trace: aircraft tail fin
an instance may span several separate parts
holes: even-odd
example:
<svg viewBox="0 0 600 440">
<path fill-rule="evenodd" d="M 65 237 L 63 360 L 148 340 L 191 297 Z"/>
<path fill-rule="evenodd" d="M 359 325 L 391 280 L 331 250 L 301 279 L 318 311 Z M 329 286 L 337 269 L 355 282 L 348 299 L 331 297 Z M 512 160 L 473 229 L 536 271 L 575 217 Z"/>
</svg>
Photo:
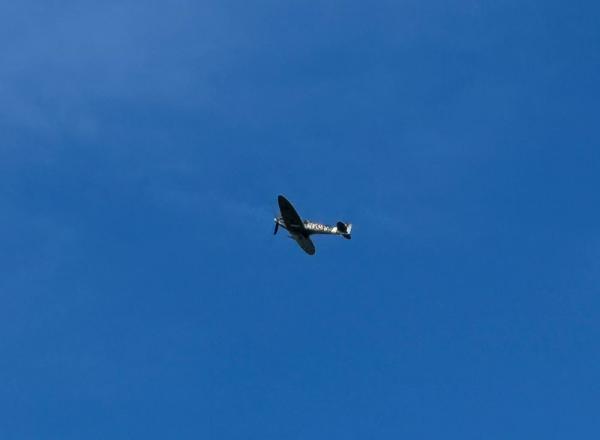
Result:
<svg viewBox="0 0 600 440">
<path fill-rule="evenodd" d="M 346 223 L 339 221 L 341 222 L 337 222 L 337 230 L 343 237 L 347 239 L 351 239 L 352 224 L 350 223 Z"/>
</svg>

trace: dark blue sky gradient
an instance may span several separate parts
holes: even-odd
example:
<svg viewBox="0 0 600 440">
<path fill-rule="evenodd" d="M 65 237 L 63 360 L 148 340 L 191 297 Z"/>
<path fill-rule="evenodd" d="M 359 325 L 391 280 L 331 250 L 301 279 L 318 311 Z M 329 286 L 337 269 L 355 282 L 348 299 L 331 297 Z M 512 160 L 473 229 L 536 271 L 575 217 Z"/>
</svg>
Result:
<svg viewBox="0 0 600 440">
<path fill-rule="evenodd" d="M 600 139 L 598 119 L 600 96 L 600 7 L 597 2 L 527 1 L 212 1 L 124 2 L 5 2 L 0 5 L 0 265 L 0 439 L 399 439 L 552 439 L 597 438 L 600 434 Z M 285 194 L 305 217 L 328 222 L 353 221 L 353 241 L 317 236 L 315 257 L 306 256 L 285 234 L 271 236 L 278 193 Z"/>
</svg>

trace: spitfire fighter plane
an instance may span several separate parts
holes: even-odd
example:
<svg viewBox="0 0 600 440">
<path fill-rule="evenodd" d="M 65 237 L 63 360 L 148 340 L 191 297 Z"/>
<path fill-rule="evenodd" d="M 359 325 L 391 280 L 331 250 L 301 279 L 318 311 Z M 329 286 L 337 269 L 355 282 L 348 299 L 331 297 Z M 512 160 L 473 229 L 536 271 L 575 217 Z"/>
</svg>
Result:
<svg viewBox="0 0 600 440">
<path fill-rule="evenodd" d="M 352 224 L 339 222 L 334 226 L 329 226 L 307 220 L 303 221 L 289 201 L 283 196 L 279 194 L 278 201 L 280 211 L 280 215 L 274 219 L 275 223 L 274 235 L 280 226 L 287 230 L 290 234 L 290 238 L 294 239 L 303 250 L 310 255 L 315 255 L 315 247 L 309 235 L 317 234 L 340 235 L 347 239 L 351 239 Z"/>
</svg>

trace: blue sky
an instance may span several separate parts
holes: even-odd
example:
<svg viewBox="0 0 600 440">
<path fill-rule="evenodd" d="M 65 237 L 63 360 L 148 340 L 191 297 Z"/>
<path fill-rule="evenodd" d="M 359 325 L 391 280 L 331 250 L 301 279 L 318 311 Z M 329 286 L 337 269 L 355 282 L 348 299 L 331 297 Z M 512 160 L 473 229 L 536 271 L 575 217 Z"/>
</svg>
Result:
<svg viewBox="0 0 600 440">
<path fill-rule="evenodd" d="M 220 439 L 441 438 L 471 439 L 596 438 L 600 433 L 600 291 L 600 159 L 598 121 L 600 62 L 600 8 L 596 2 L 521 1 L 274 1 L 124 2 L 4 2 L 0 4 L 0 265 L 0 437 L 4 439 L 209 438 Z M 317 256 L 309 257 L 282 235 L 271 236 L 280 192 L 292 200 L 301 214 L 314 220 L 354 222 L 353 241 L 316 237 Z"/>
</svg>

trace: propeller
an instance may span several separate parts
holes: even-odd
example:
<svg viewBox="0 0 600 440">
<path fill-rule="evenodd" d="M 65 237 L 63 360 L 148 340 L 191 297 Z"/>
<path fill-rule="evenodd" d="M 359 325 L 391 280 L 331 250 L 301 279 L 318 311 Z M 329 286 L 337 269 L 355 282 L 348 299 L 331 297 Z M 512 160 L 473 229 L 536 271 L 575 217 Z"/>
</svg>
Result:
<svg viewBox="0 0 600 440">
<path fill-rule="evenodd" d="M 278 231 L 279 226 L 279 222 L 278 224 L 277 219 L 275 222 L 274 235 L 276 235 Z"/>
</svg>

